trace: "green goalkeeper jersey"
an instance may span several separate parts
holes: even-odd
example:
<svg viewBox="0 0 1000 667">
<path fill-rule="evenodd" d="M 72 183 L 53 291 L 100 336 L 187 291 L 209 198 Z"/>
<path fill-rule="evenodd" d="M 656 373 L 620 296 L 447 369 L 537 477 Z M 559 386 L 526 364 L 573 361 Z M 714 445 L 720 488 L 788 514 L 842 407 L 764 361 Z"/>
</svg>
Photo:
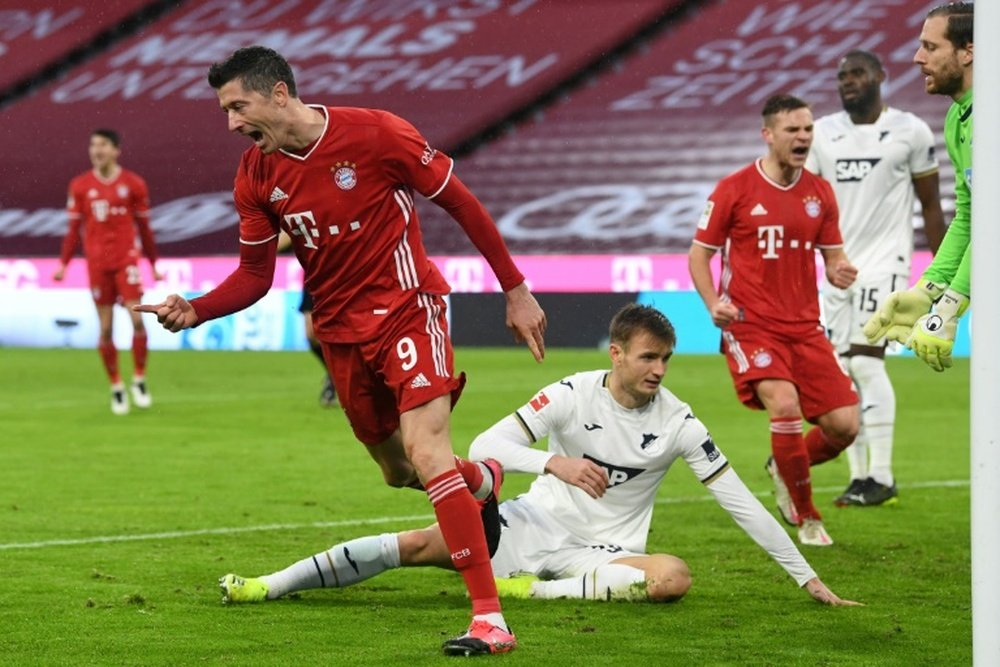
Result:
<svg viewBox="0 0 1000 667">
<path fill-rule="evenodd" d="M 924 273 L 922 279 L 945 284 L 958 293 L 971 297 L 970 280 L 971 195 L 972 175 L 972 131 L 973 90 L 969 89 L 962 98 L 950 107 L 945 120 L 944 136 L 947 150 L 955 170 L 955 215 L 933 260 Z"/>
</svg>

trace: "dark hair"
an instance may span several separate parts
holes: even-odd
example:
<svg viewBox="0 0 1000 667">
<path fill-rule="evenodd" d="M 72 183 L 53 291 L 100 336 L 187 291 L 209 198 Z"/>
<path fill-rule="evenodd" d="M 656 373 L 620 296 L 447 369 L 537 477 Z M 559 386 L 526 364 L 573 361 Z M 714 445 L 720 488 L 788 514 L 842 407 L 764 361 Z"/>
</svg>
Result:
<svg viewBox="0 0 1000 667">
<path fill-rule="evenodd" d="M 672 347 L 676 345 L 676 335 L 674 327 L 665 315 L 654 307 L 634 304 L 626 304 L 615 314 L 610 323 L 609 332 L 610 341 L 624 348 L 638 331 L 645 331 L 654 337 L 668 344 Z"/>
<path fill-rule="evenodd" d="M 293 73 L 287 61 L 278 53 L 272 49 L 261 46 L 251 46 L 238 49 L 223 61 L 214 63 L 210 68 L 208 74 L 208 82 L 215 90 L 235 79 L 239 79 L 245 88 L 269 96 L 274 86 L 279 81 L 285 83 L 290 96 L 298 97 Z"/>
<path fill-rule="evenodd" d="M 120 136 L 115 130 L 104 128 L 99 128 L 92 131 L 90 136 L 92 137 L 97 136 L 102 137 L 111 142 L 114 147 L 119 147 L 120 141 Z"/>
<path fill-rule="evenodd" d="M 956 2 L 935 7 L 928 12 L 927 18 L 943 16 L 947 18 L 947 25 L 945 36 L 952 44 L 955 49 L 964 48 L 969 44 L 973 43 L 973 20 L 974 4 L 964 2 Z"/>
<path fill-rule="evenodd" d="M 775 94 L 767 99 L 762 109 L 761 114 L 766 124 L 769 122 L 770 118 L 779 113 L 784 112 L 793 111 L 802 108 L 809 108 L 808 103 L 796 97 L 789 94 Z"/>
<path fill-rule="evenodd" d="M 851 58 L 856 58 L 865 62 L 873 69 L 877 72 L 884 72 L 884 68 L 880 59 L 877 55 L 869 51 L 858 49 L 853 49 L 845 54 L 841 60 L 842 61 Z"/>
</svg>

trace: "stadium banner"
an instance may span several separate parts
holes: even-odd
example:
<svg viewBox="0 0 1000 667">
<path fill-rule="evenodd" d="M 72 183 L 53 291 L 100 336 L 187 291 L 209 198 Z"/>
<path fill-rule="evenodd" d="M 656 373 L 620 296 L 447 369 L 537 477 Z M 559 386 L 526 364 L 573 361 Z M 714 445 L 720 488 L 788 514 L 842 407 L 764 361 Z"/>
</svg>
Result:
<svg viewBox="0 0 1000 667">
<path fill-rule="evenodd" d="M 209 67 L 239 47 L 258 44 L 278 49 L 293 66 L 299 98 L 308 103 L 379 108 L 398 114 L 414 124 L 435 148 L 447 151 L 534 100 L 628 38 L 682 0 L 631 0 L 627 2 L 576 2 L 568 12 L 564 3 L 543 0 L 284 0 L 202 0 L 184 3 L 130 38 L 71 69 L 58 80 L 0 110 L 0 128 L 38 128 L 4 133 L 5 176 L 0 201 L 0 256 L 47 256 L 65 232 L 66 214 L 60 210 L 70 178 L 89 168 L 86 150 L 89 131 L 100 126 L 116 129 L 122 137 L 121 163 L 147 180 L 154 209 L 152 219 L 162 253 L 180 256 L 234 252 L 238 219 L 231 203 L 231 187 L 241 154 L 251 146 L 249 139 L 227 132 L 226 118 L 206 77 Z"/>
<path fill-rule="evenodd" d="M 456 172 L 491 212 L 513 253 L 575 253 L 600 251 L 609 253 L 682 252 L 688 247 L 705 202 L 719 180 L 761 156 L 767 149 L 760 136 L 761 108 L 770 94 L 792 93 L 810 104 L 816 117 L 841 110 L 836 77 L 839 59 L 851 49 L 867 49 L 881 56 L 888 75 L 881 91 L 889 105 L 919 115 L 937 133 L 938 156 L 946 156 L 940 134 L 950 98 L 925 93 L 921 71 L 912 62 L 926 10 L 943 0 L 729 0 L 701 3 L 690 15 L 656 36 L 614 68 L 545 110 L 538 118 L 486 145 L 456 165 Z M 469 254 L 463 235 L 437 232 L 454 226 L 438 207 L 424 207 L 420 213 L 426 236 L 441 254 Z M 941 159 L 941 195 L 948 220 L 953 209 L 954 180 L 950 160 Z M 926 250 L 922 217 L 914 214 L 915 241 Z"/>
<path fill-rule="evenodd" d="M 686 254 L 610 255 L 514 256 L 527 282 L 549 315 L 548 345 L 588 348 L 604 338 L 592 332 L 603 330 L 610 315 L 622 304 L 633 300 L 656 306 L 674 320 L 679 332 L 678 353 L 710 353 L 718 350 L 718 335 L 689 279 Z M 79 259 L 70 264 L 61 283 L 51 279 L 59 262 L 55 259 L 0 259 L 0 303 L 4 304 L 0 325 L 0 346 L 90 347 L 97 338 L 97 322 L 89 292 L 85 262 Z M 302 287 L 302 268 L 293 257 L 279 256 L 271 291 L 263 300 L 243 311 L 174 336 L 156 326 L 148 327 L 151 349 L 305 349 L 304 329 L 298 308 Z M 482 257 L 431 257 L 453 288 L 452 327 L 456 345 L 503 345 L 512 343 L 504 326 L 501 288 Z M 150 286 L 142 300 L 154 304 L 172 292 L 192 298 L 216 286 L 238 266 L 236 257 L 161 258 L 156 265 L 165 278 L 156 283 L 145 260 L 139 265 L 144 285 Z M 131 344 L 131 326 L 125 317 L 115 317 L 115 341 L 124 348 Z M 913 277 L 914 281 L 930 263 L 931 253 L 919 252 L 914 255 Z M 968 327 L 963 322 L 955 350 L 957 356 L 969 355 Z M 482 314 L 496 312 L 495 322 Z"/>
<path fill-rule="evenodd" d="M 36 74 L 59 58 L 84 45 L 102 32 L 113 29 L 125 18 L 150 4 L 149 0 L 118 0 L 98 3 L 85 0 L 6 0 L 0 7 L 0 89 L 4 89 Z"/>
</svg>

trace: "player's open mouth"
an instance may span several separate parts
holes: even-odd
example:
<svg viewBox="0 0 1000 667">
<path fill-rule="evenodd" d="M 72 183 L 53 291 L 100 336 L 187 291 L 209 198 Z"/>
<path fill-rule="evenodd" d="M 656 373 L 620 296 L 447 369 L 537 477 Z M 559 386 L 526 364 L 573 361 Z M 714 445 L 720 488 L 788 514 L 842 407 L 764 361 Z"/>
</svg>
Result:
<svg viewBox="0 0 1000 667">
<path fill-rule="evenodd" d="M 263 133 L 254 129 L 246 134 L 258 145 L 262 142 L 263 138 Z"/>
<path fill-rule="evenodd" d="M 809 147 L 807 146 L 800 146 L 792 148 L 792 154 L 799 156 L 804 157 L 808 155 Z"/>
</svg>

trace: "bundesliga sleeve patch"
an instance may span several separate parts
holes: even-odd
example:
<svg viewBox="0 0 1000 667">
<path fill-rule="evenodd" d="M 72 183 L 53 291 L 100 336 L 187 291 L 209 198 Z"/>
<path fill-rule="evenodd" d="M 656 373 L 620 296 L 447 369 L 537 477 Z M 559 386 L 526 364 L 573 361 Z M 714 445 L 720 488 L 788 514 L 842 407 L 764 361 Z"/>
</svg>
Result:
<svg viewBox="0 0 1000 667">
<path fill-rule="evenodd" d="M 539 392 L 534 398 L 529 401 L 530 408 L 536 413 L 540 412 L 540 411 L 551 402 L 544 392 Z"/>
</svg>

